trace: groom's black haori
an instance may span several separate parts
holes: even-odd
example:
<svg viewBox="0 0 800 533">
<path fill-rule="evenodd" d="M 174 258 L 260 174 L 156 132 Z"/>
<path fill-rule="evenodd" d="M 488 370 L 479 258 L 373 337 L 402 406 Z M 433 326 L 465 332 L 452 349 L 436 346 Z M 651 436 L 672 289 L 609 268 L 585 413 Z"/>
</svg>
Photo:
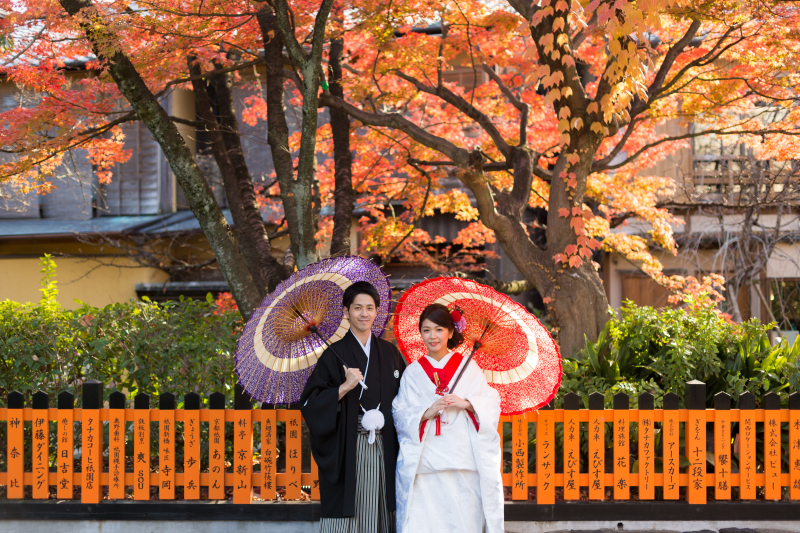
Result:
<svg viewBox="0 0 800 533">
<path fill-rule="evenodd" d="M 380 492 L 385 493 L 385 502 L 380 502 L 392 516 L 395 510 L 395 468 L 399 448 L 392 415 L 392 402 L 397 393 L 406 363 L 401 353 L 393 344 L 371 335 L 369 369 L 365 376 L 366 390 L 358 386 L 348 392 L 339 400 L 339 388 L 345 381 L 345 368 L 330 348 L 323 352 L 301 395 L 300 403 L 302 413 L 311 434 L 311 451 L 318 466 L 322 518 L 347 518 L 356 516 L 357 474 L 358 462 L 364 458 L 359 452 L 358 439 L 367 437 L 359 434 L 359 416 L 363 414 L 362 407 L 367 410 L 379 408 L 385 419 L 382 435 L 372 446 L 383 446 L 382 453 L 385 485 Z M 348 367 L 366 370 L 368 359 L 352 330 L 331 346 Z M 372 493 L 372 486 L 366 489 Z M 389 527 L 394 530 L 394 523 Z"/>
</svg>

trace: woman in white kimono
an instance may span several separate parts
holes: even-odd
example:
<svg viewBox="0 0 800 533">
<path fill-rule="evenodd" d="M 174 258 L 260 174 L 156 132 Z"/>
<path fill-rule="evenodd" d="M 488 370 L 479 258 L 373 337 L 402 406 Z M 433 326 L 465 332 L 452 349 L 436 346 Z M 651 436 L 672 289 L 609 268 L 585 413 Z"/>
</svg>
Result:
<svg viewBox="0 0 800 533">
<path fill-rule="evenodd" d="M 482 371 L 473 360 L 469 362 L 455 390 L 448 390 L 466 357 L 451 350 L 463 341 L 462 333 L 465 322 L 459 313 L 439 304 L 432 304 L 422 312 L 418 326 L 429 355 L 408 366 L 403 375 L 399 392 L 393 402 L 392 410 L 400 447 L 396 473 L 397 533 L 435 532 L 472 533 L 499 533 L 503 531 L 503 496 L 500 441 L 497 430 L 500 413 L 500 399 L 498 393 L 489 386 Z"/>
</svg>

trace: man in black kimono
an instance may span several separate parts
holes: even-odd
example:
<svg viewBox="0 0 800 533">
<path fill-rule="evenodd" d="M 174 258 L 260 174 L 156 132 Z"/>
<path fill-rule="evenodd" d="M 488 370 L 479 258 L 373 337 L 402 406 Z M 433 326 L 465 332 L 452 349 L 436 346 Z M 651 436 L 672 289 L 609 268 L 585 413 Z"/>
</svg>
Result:
<svg viewBox="0 0 800 533">
<path fill-rule="evenodd" d="M 395 468 L 399 448 L 392 416 L 392 402 L 397 393 L 406 362 L 399 350 L 392 344 L 373 335 L 371 330 L 380 301 L 379 292 L 370 284 L 364 281 L 355 283 L 346 289 L 343 296 L 344 312 L 350 323 L 350 332 L 322 354 L 305 387 L 300 400 L 301 410 L 311 435 L 311 451 L 318 466 L 322 516 L 320 533 L 395 532 Z M 360 425 L 363 412 L 378 408 L 385 421 L 373 444 L 368 444 L 368 432 Z M 341 357 L 347 367 L 333 354 L 332 349 Z M 359 383 L 362 379 L 368 388 L 363 389 Z"/>
</svg>

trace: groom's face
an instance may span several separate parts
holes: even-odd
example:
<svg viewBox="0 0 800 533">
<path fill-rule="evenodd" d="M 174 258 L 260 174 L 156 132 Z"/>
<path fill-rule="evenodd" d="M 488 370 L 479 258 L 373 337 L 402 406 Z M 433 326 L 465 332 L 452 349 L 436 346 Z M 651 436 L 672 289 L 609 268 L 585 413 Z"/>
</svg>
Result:
<svg viewBox="0 0 800 533">
<path fill-rule="evenodd" d="M 349 308 L 344 308 L 344 312 L 350 323 L 351 328 L 361 333 L 365 333 L 371 330 L 373 324 L 377 314 L 377 307 L 372 297 L 367 294 L 359 294 L 354 299 Z"/>
</svg>

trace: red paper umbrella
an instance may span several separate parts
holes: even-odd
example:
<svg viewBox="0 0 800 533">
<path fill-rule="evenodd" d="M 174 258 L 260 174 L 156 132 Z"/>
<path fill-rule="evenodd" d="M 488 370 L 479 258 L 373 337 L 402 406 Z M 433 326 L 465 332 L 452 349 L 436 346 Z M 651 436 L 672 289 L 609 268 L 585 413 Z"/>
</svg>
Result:
<svg viewBox="0 0 800 533">
<path fill-rule="evenodd" d="M 483 371 L 489 384 L 500 393 L 502 413 L 506 415 L 520 414 L 540 408 L 554 398 L 562 380 L 561 360 L 558 347 L 540 322 L 522 306 L 501 293 L 471 280 L 449 277 L 438 277 L 414 285 L 403 294 L 396 307 L 394 323 L 395 334 L 401 350 L 410 364 L 428 353 L 419 331 L 419 317 L 426 306 L 435 303 L 443 304 L 451 310 L 459 310 L 466 321 L 465 340 L 456 350 L 467 355 L 474 350 L 473 359 Z M 452 392 L 457 382 L 457 376 L 449 386 Z"/>
</svg>

